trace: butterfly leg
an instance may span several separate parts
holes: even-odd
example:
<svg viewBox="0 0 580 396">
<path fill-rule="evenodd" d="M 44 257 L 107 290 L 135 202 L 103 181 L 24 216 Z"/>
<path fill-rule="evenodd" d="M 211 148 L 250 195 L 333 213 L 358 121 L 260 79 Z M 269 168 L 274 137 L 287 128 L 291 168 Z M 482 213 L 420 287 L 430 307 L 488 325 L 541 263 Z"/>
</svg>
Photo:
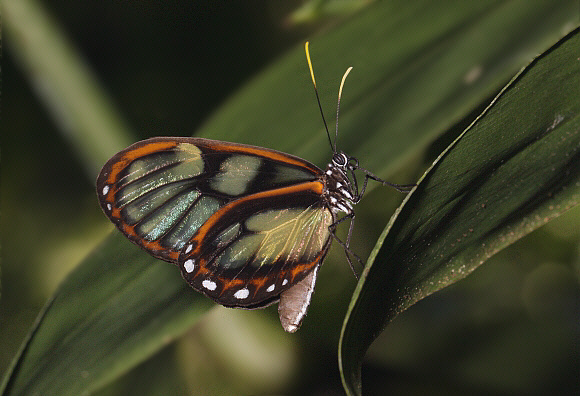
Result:
<svg viewBox="0 0 580 396">
<path fill-rule="evenodd" d="M 350 267 L 354 274 L 356 279 L 358 280 L 359 276 L 352 262 L 350 255 L 352 255 L 360 264 L 364 266 L 362 259 L 355 253 L 350 249 L 350 241 L 354 224 L 354 220 L 355 216 L 354 212 L 352 212 L 339 219 L 329 227 L 332 237 L 342 246 L 345 252 L 346 257 Z M 348 219 L 350 219 L 349 229 L 348 232 L 346 242 L 342 241 L 335 233 L 336 229 L 339 224 L 343 222 Z"/>
<path fill-rule="evenodd" d="M 378 177 L 369 171 L 363 168 L 357 168 L 365 174 L 365 179 L 361 190 L 357 197 L 360 200 L 366 189 L 367 184 L 369 179 L 371 179 L 381 183 L 384 185 L 392 187 L 398 191 L 402 193 L 409 193 L 417 184 L 412 184 L 402 185 L 388 182 Z"/>
</svg>

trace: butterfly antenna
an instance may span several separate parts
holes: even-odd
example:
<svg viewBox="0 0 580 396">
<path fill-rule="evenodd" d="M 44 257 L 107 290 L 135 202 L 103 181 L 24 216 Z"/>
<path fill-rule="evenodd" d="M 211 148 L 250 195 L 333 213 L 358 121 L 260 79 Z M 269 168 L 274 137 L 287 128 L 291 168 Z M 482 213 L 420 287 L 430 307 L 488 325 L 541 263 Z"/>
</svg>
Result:
<svg viewBox="0 0 580 396">
<path fill-rule="evenodd" d="M 324 115 L 319 96 L 315 79 L 314 73 L 310 56 L 309 51 L 309 43 L 308 40 L 305 44 L 305 51 L 307 59 L 309 69 L 314 88 L 315 93 L 317 101 L 322 118 L 325 128 L 329 142 L 333 151 L 333 153 L 336 152 L 336 145 L 332 141 L 329 131 L 327 123 Z"/>
<path fill-rule="evenodd" d="M 340 103 L 342 94 L 343 87 L 346 79 L 348 75 L 353 68 L 354 67 L 349 67 L 346 71 L 342 78 L 342 79 L 339 90 L 337 105 L 336 117 L 335 130 L 335 134 L 334 151 L 336 151 L 336 144 L 338 133 L 338 123 L 340 107 Z"/>
</svg>

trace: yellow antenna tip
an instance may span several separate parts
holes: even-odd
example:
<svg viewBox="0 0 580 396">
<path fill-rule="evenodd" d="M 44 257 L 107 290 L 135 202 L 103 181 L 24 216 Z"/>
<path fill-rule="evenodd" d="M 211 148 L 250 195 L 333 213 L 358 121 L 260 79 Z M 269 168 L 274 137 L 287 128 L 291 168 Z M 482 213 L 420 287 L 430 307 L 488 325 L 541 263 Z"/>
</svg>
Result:
<svg viewBox="0 0 580 396">
<path fill-rule="evenodd" d="M 346 78 L 353 68 L 354 67 L 349 67 L 346 71 L 342 78 L 341 84 L 340 85 L 338 99 L 340 103 L 340 101 L 341 97 L 343 88 Z"/>
<path fill-rule="evenodd" d="M 313 69 L 309 52 L 309 43 L 308 40 L 305 44 L 305 51 L 307 59 L 309 69 L 312 81 L 315 88 L 316 88 L 316 83 L 314 75 Z"/>
</svg>

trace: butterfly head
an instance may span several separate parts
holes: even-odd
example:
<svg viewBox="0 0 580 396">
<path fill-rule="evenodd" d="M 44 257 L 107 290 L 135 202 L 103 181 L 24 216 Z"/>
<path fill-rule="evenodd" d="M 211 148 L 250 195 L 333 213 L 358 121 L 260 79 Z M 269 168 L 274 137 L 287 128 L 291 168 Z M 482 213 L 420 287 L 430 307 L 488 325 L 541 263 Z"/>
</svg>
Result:
<svg viewBox="0 0 580 396">
<path fill-rule="evenodd" d="M 349 156 L 342 151 L 337 151 L 339 152 L 334 152 L 332 159 L 332 166 L 343 169 L 346 174 L 346 171 L 353 171 L 359 167 L 358 159 L 354 157 Z"/>
</svg>

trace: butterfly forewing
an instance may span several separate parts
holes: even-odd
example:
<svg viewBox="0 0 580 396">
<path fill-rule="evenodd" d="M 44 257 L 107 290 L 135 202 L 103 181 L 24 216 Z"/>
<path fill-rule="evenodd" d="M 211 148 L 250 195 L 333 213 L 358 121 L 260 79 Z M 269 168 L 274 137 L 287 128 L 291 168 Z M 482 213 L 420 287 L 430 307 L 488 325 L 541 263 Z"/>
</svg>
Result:
<svg viewBox="0 0 580 396">
<path fill-rule="evenodd" d="M 323 171 L 305 160 L 272 150 L 257 147 L 197 138 L 155 138 L 136 143 L 108 160 L 97 180 L 100 205 L 111 220 L 127 237 L 157 258 L 178 263 L 186 280 L 195 288 L 222 304 L 230 306 L 259 307 L 277 300 L 280 293 L 299 281 L 322 260 L 330 244 L 329 225 L 333 224 L 333 215 L 323 202 Z"/>
</svg>

